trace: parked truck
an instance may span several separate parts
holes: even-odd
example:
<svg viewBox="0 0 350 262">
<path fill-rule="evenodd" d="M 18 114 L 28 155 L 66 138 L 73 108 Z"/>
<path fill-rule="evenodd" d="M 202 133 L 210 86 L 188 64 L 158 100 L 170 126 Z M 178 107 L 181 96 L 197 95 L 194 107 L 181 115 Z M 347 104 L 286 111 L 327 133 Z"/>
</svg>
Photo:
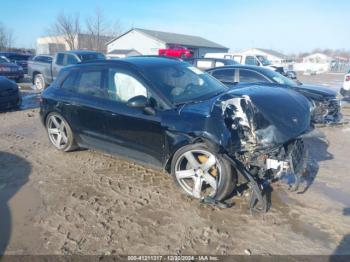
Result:
<svg viewBox="0 0 350 262">
<path fill-rule="evenodd" d="M 66 66 L 83 62 L 84 61 L 105 59 L 104 54 L 97 52 L 93 51 L 79 50 L 69 51 L 59 52 L 54 56 L 52 60 L 48 59 L 38 59 L 37 60 L 35 56 L 31 61 L 28 62 L 28 75 L 31 79 L 33 84 L 35 85 L 36 89 L 41 90 L 48 86 L 52 82 L 53 82 L 61 69 Z"/>
</svg>

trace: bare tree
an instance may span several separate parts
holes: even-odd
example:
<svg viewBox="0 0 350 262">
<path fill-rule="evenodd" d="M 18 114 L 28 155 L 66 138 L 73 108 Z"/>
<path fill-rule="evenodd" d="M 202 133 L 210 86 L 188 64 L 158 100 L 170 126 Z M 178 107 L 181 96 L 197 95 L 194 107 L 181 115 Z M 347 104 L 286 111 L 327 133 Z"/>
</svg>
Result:
<svg viewBox="0 0 350 262">
<path fill-rule="evenodd" d="M 52 26 L 50 31 L 54 36 L 58 37 L 60 36 L 64 38 L 70 49 L 70 50 L 79 49 L 79 45 L 78 36 L 80 34 L 81 30 L 80 18 L 78 14 L 74 15 L 68 15 L 63 12 L 57 16 L 56 20 Z"/>
<path fill-rule="evenodd" d="M 4 25 L 1 22 L 0 24 L 0 50 L 8 50 L 13 47 L 14 38 L 13 35 L 13 31 L 9 29 Z"/>
<path fill-rule="evenodd" d="M 121 23 L 117 20 L 113 25 L 106 19 L 102 10 L 96 7 L 94 14 L 86 20 L 86 28 L 88 36 L 87 43 L 88 41 L 88 48 L 92 49 L 97 51 L 104 52 L 106 48 L 105 44 L 111 39 L 115 36 L 120 34 L 121 30 Z"/>
</svg>

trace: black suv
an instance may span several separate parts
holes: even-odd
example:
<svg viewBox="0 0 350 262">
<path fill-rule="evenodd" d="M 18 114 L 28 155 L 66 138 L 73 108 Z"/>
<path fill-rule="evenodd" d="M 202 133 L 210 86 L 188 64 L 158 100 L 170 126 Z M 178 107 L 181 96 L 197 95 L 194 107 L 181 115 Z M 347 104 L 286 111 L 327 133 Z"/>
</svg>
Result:
<svg viewBox="0 0 350 262">
<path fill-rule="evenodd" d="M 55 81 L 43 92 L 40 113 L 50 141 L 60 151 L 70 151 L 78 147 L 92 148 L 119 155 L 165 170 L 172 174 L 177 184 L 190 196 L 215 202 L 224 200 L 230 196 L 238 184 L 238 176 L 245 177 L 244 184 L 248 181 L 257 189 L 256 194 L 260 194 L 259 184 L 281 177 L 285 173 L 293 173 L 297 179 L 305 167 L 306 156 L 302 136 L 309 131 L 310 117 L 310 104 L 305 97 L 291 90 L 283 88 L 274 88 L 253 85 L 237 90 L 230 89 L 208 74 L 186 63 L 177 60 L 159 57 L 130 57 L 125 59 L 88 62 L 63 68 Z"/>
</svg>

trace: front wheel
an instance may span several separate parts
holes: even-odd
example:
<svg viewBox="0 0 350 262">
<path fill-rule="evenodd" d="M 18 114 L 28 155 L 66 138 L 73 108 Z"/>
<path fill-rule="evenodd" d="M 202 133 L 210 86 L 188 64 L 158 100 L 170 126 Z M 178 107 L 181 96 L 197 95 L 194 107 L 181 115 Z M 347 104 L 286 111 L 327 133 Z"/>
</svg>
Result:
<svg viewBox="0 0 350 262">
<path fill-rule="evenodd" d="M 53 112 L 48 115 L 46 119 L 46 127 L 50 142 L 55 146 L 58 150 L 67 152 L 76 149 L 77 146 L 76 146 L 73 133 L 72 130 L 67 122 L 60 114 Z"/>
<path fill-rule="evenodd" d="M 232 193 L 236 186 L 236 175 L 228 161 L 213 152 L 204 144 L 200 143 L 186 146 L 177 151 L 174 155 L 171 165 L 171 172 L 175 181 L 183 190 L 187 194 L 195 198 L 201 199 L 208 196 L 216 200 L 221 201 L 227 199 Z"/>
</svg>

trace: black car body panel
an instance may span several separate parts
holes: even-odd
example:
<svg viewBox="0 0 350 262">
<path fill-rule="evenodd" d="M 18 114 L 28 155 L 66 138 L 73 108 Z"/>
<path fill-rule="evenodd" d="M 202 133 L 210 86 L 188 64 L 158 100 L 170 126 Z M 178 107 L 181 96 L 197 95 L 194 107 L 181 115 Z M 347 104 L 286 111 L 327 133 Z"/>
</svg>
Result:
<svg viewBox="0 0 350 262">
<path fill-rule="evenodd" d="M 272 77 L 275 73 L 268 69 L 260 67 L 250 66 L 239 65 L 235 66 L 229 66 L 210 69 L 206 71 L 215 77 L 215 72 L 219 72 L 222 70 L 226 70 L 230 69 L 239 71 L 243 70 L 253 72 L 259 76 L 259 80 L 254 80 L 255 84 L 262 80 L 262 84 L 266 86 L 276 87 L 277 86 L 287 88 L 298 92 L 310 100 L 313 105 L 313 109 L 312 122 L 315 124 L 332 124 L 341 122 L 342 117 L 341 112 L 340 101 L 337 97 L 337 93 L 335 90 L 321 86 L 303 84 L 301 83 L 298 84 L 290 80 L 283 84 L 278 82 Z M 253 83 L 249 81 L 245 82 L 240 82 L 240 79 L 236 80 L 235 81 L 232 76 L 232 81 L 221 81 L 229 87 L 236 89 L 242 88 Z M 240 76 L 236 73 L 236 78 Z"/>
<path fill-rule="evenodd" d="M 4 110 L 17 107 L 21 104 L 21 98 L 18 87 L 16 83 L 4 77 L 0 77 L 0 110 Z"/>
</svg>

